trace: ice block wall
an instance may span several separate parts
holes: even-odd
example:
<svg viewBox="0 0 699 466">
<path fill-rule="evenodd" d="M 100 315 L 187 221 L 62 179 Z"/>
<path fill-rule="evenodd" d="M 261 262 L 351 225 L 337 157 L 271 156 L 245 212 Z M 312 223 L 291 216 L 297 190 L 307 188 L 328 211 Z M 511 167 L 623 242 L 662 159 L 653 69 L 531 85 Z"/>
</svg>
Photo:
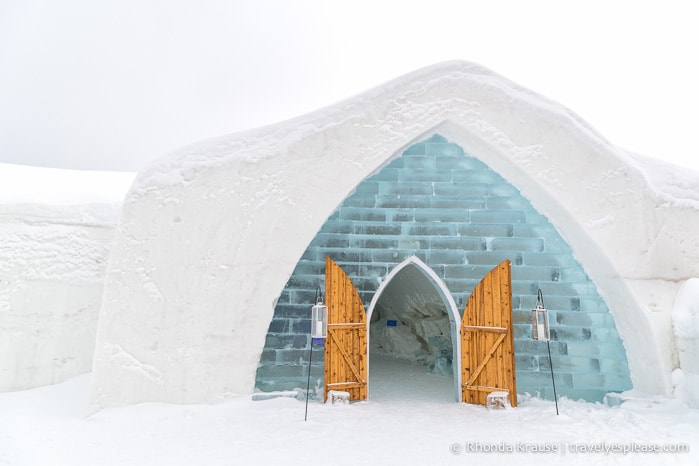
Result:
<svg viewBox="0 0 699 466">
<path fill-rule="evenodd" d="M 550 222 L 511 184 L 477 158 L 477 154 L 467 154 L 458 146 L 436 134 L 428 139 L 413 145 L 373 175 L 366 178 L 328 219 L 306 250 L 281 294 L 277 303 L 257 372 L 256 389 L 266 391 L 305 388 L 309 351 L 310 310 L 318 287 L 324 288 L 324 259 L 327 255 L 337 262 L 351 278 L 367 308 L 382 279 L 399 263 L 414 255 L 431 267 L 445 283 L 462 312 L 472 290 L 485 274 L 504 259 L 511 260 L 516 364 L 518 392 L 553 398 L 546 343 L 531 339 L 531 309 L 536 306 L 537 291 L 541 289 L 550 314 L 552 358 L 559 396 L 600 402 L 606 393 L 631 389 L 626 353 L 607 305 L 566 242 Z M 322 383 L 322 349 L 316 349 L 313 358 L 312 387 Z"/>
</svg>

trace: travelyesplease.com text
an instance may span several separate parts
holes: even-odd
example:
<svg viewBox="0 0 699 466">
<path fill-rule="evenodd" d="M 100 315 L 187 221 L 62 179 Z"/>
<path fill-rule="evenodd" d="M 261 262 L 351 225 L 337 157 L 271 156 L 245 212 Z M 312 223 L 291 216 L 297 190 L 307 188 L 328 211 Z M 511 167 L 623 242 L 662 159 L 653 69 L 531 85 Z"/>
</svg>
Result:
<svg viewBox="0 0 699 466">
<path fill-rule="evenodd" d="M 689 453 L 689 445 L 685 443 L 652 443 L 630 442 L 506 442 L 468 441 L 450 444 L 450 450 L 454 455 L 467 454 L 495 454 L 499 453 L 510 454 L 557 454 L 561 455 L 570 454 L 603 454 L 607 455 L 614 454 L 636 454 L 653 453 L 657 454 L 670 453 Z"/>
</svg>

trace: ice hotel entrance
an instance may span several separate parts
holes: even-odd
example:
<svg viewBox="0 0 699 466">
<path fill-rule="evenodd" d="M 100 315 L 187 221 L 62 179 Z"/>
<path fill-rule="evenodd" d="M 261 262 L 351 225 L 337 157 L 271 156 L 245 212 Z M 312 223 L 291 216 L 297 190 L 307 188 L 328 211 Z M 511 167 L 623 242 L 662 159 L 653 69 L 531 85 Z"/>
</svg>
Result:
<svg viewBox="0 0 699 466">
<path fill-rule="evenodd" d="M 346 390 L 354 401 L 367 399 L 369 382 L 381 378 L 386 385 L 391 378 L 394 383 L 385 392 L 425 390 L 424 384 L 414 382 L 425 379 L 423 371 L 411 364 L 422 360 L 436 377 L 429 381 L 431 386 L 446 386 L 450 379 L 455 391 L 455 400 L 485 405 L 486 394 L 495 391 L 508 392 L 513 406 L 517 404 L 513 346 L 510 262 L 505 260 L 486 275 L 473 292 L 468 302 L 462 319 L 450 294 L 438 276 L 414 255 L 394 268 L 377 290 L 366 313 L 356 290 L 347 276 L 332 259 L 326 257 L 326 300 L 329 310 L 328 338 L 325 344 L 324 391 L 326 397 L 329 390 Z M 403 379 L 402 374 L 412 366 L 418 377 Z M 391 365 L 386 363 L 392 357 L 402 360 Z M 368 371 L 370 365 L 381 365 L 380 370 Z M 431 394 L 441 390 L 426 390 Z M 367 333 L 371 343 L 367 346 Z"/>
<path fill-rule="evenodd" d="M 256 390 L 266 392 L 289 391 L 307 387 L 310 339 L 310 310 L 319 287 L 326 287 L 326 256 L 333 260 L 353 288 L 352 297 L 364 314 L 365 342 L 368 356 L 391 352 L 426 363 L 425 370 L 444 373 L 453 378 L 453 388 L 447 396 L 457 398 L 456 385 L 469 381 L 458 368 L 459 334 L 466 339 L 478 334 L 459 330 L 469 299 L 476 299 L 481 281 L 506 260 L 510 263 L 512 331 L 517 392 L 553 399 L 546 347 L 531 339 L 531 309 L 535 306 L 538 288 L 543 291 L 550 314 L 552 335 L 551 350 L 556 369 L 558 395 L 601 402 L 607 392 L 631 389 L 626 353 L 607 305 L 566 241 L 546 216 L 542 215 L 512 182 L 505 179 L 473 154 L 466 153 L 460 145 L 435 133 L 408 145 L 351 190 L 335 210 L 323 215 L 327 218 L 299 258 L 287 282 L 274 299 L 274 311 L 256 373 Z M 322 401 L 327 381 L 323 348 L 315 346 L 311 370 L 311 392 Z M 380 386 L 371 382 L 372 362 L 366 359 L 369 398 Z M 492 345 L 502 335 L 492 332 L 484 346 Z"/>
<path fill-rule="evenodd" d="M 474 63 L 450 62 L 416 71 L 354 98 L 287 122 L 198 143 L 168 156 L 138 177 L 124 202 L 107 269 L 93 356 L 94 399 L 101 407 L 150 400 L 200 402 L 223 394 L 258 392 L 256 399 L 304 393 L 310 376 L 310 399 L 322 400 L 325 382 L 323 348 L 317 347 L 309 360 L 311 313 L 318 287 L 325 287 L 325 257 L 329 257 L 348 275 L 367 313 L 379 287 L 385 285 L 367 321 L 385 320 L 383 329 L 389 328 L 392 289 L 385 278 L 414 255 L 441 280 L 461 314 L 479 281 L 502 261 L 510 260 L 516 391 L 553 400 L 547 344 L 532 339 L 531 311 L 537 304 L 537 289 L 542 289 L 549 318 L 557 395 L 600 403 L 608 393 L 635 389 L 654 394 L 672 394 L 678 336 L 672 333 L 672 303 L 683 280 L 692 276 L 699 248 L 687 238 L 699 213 L 668 187 L 665 168 L 615 147 L 571 111 Z M 391 283 L 419 279 L 424 270 L 412 263 L 397 272 Z M 442 302 L 439 283 L 430 280 L 429 304 Z M 131 324 L 136 318 L 150 330 L 144 337 Z M 137 361 L 149 370 L 135 372 L 130 361 Z M 369 397 L 377 391 L 369 373 Z M 380 341 L 369 332 L 367 346 Z M 438 311 L 450 318 L 445 304 Z"/>
<path fill-rule="evenodd" d="M 443 281 L 432 270 L 416 257 L 412 256 L 396 266 L 382 282 L 371 301 L 367 312 L 369 323 L 369 369 L 370 399 L 382 401 L 396 398 L 422 400 L 454 400 L 460 373 L 458 369 L 458 334 L 459 312 Z"/>
</svg>

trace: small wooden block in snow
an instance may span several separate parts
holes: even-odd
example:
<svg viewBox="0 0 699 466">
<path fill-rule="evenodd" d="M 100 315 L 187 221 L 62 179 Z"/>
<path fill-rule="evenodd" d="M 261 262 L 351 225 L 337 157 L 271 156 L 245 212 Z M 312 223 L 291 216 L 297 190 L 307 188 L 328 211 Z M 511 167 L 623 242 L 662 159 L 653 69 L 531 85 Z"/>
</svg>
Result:
<svg viewBox="0 0 699 466">
<path fill-rule="evenodd" d="M 509 393 L 502 391 L 496 391 L 488 394 L 486 398 L 486 405 L 488 409 L 502 409 L 510 407 L 509 397 Z"/>
<path fill-rule="evenodd" d="M 350 397 L 350 393 L 345 391 L 330 390 L 328 393 L 328 400 L 330 400 L 332 404 L 341 403 L 345 404 L 349 403 Z"/>
</svg>

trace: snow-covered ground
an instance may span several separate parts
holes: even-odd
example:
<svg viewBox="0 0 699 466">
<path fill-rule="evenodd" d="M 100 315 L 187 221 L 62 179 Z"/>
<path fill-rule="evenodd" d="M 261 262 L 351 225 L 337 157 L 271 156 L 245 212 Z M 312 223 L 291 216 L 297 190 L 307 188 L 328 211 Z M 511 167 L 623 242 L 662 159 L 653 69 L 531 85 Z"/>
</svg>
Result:
<svg viewBox="0 0 699 466">
<path fill-rule="evenodd" d="M 553 402 L 530 398 L 522 399 L 519 407 L 500 411 L 453 402 L 446 396 L 437 401 L 433 395 L 444 386 L 444 377 L 425 373 L 424 367 L 403 364 L 382 366 L 373 361 L 374 370 L 384 370 L 386 386 L 376 389 L 374 400 L 349 405 L 309 403 L 308 420 L 304 421 L 305 401 L 285 397 L 255 402 L 247 395 L 204 405 L 141 404 L 89 413 L 88 400 L 90 374 L 78 377 L 58 385 L 0 395 L 0 465 L 169 465 L 199 465 L 268 464 L 303 465 L 324 463 L 340 465 L 361 464 L 401 465 L 492 464 L 579 464 L 688 465 L 699 464 L 699 410 L 689 409 L 679 401 L 657 398 L 637 398 L 615 407 L 559 399 L 559 416 Z"/>
</svg>

